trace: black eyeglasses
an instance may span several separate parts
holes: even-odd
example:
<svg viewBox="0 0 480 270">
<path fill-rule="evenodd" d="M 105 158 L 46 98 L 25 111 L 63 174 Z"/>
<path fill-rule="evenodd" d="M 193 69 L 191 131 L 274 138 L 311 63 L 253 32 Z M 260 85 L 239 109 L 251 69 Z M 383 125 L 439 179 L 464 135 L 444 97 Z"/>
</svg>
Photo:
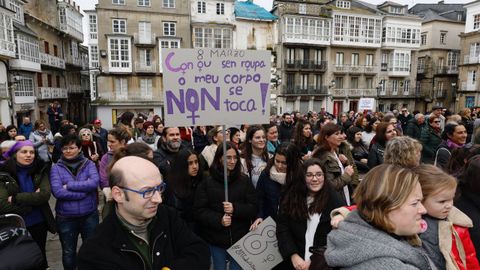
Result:
<svg viewBox="0 0 480 270">
<path fill-rule="evenodd" d="M 142 191 L 132 189 L 125 187 L 118 186 L 120 187 L 118 188 L 136 193 L 142 195 L 143 198 L 146 199 L 152 198 L 154 196 L 155 192 L 159 192 L 161 194 L 165 191 L 166 187 L 166 183 L 164 182 L 161 183 L 161 184 L 155 187 Z"/>
<path fill-rule="evenodd" d="M 441 123 L 441 121 L 433 121 L 433 123 Z"/>
</svg>

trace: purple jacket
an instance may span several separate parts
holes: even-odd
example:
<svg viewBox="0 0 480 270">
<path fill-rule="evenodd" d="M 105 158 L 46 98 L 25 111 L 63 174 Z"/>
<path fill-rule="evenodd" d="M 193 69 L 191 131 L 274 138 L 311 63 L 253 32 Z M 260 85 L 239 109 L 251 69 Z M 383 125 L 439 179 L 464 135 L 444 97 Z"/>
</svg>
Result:
<svg viewBox="0 0 480 270">
<path fill-rule="evenodd" d="M 108 154 L 103 155 L 100 161 L 99 166 L 100 184 L 100 188 L 110 187 L 109 186 L 109 178 L 107 170 L 108 170 L 108 167 L 113 158 L 113 153 L 114 152 L 110 151 L 106 153 Z"/>
<path fill-rule="evenodd" d="M 81 164 L 76 176 L 72 174 L 62 160 L 60 159 L 56 164 L 52 166 L 50 174 L 51 189 L 54 196 L 57 200 L 55 209 L 57 215 L 64 217 L 80 217 L 90 214 L 97 209 L 97 203 L 96 192 L 99 182 L 99 176 L 95 165 L 91 160 L 85 159 L 84 163 Z M 66 189 L 62 187 L 66 184 Z"/>
</svg>

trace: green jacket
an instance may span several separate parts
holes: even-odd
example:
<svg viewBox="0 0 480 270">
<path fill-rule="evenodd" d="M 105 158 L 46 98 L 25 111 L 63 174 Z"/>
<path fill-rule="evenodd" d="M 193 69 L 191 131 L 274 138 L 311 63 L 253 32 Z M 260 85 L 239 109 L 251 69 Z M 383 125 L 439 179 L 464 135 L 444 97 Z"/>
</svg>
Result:
<svg viewBox="0 0 480 270">
<path fill-rule="evenodd" d="M 48 230 L 53 233 L 56 233 L 54 217 L 48 202 L 51 195 L 51 191 L 49 177 L 49 166 L 44 163 L 39 159 L 35 159 L 34 164 L 31 170 L 31 173 L 35 189 L 40 189 L 40 192 L 20 192 L 20 188 L 18 184 L 18 180 L 16 172 L 16 166 L 14 158 L 6 161 L 4 165 L 0 169 L 0 214 L 12 213 L 20 215 L 24 215 L 31 211 L 33 207 L 40 207 L 41 211 L 48 226 Z M 8 203 L 8 197 L 12 195 L 12 203 Z"/>
<path fill-rule="evenodd" d="M 343 186 L 352 184 L 353 176 L 349 176 L 346 172 L 342 174 L 342 171 L 335 156 L 329 151 L 315 151 L 313 155 L 314 158 L 318 158 L 321 162 L 322 166 L 326 171 L 324 172 L 325 178 L 329 183 L 341 196 L 341 198 L 345 198 L 343 191 Z"/>
<path fill-rule="evenodd" d="M 440 133 L 436 133 L 434 129 L 429 125 L 428 125 L 423 129 L 422 130 L 420 140 L 421 143 L 423 147 L 422 152 L 422 162 L 430 164 L 434 163 L 436 151 L 438 147 L 442 141 Z"/>
</svg>

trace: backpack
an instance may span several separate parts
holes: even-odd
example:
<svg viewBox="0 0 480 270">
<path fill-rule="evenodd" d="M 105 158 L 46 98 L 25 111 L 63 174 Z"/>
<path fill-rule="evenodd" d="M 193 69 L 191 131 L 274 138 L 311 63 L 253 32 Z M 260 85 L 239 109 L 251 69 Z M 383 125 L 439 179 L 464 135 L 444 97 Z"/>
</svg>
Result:
<svg viewBox="0 0 480 270">
<path fill-rule="evenodd" d="M 42 253 L 39 247 L 26 228 L 23 220 L 19 215 L 13 214 L 7 214 L 3 215 L 0 215 L 0 256 L 1 268 L 6 270 L 10 269 L 15 270 L 23 269 L 27 270 L 34 269 L 41 269 L 44 262 Z"/>
</svg>

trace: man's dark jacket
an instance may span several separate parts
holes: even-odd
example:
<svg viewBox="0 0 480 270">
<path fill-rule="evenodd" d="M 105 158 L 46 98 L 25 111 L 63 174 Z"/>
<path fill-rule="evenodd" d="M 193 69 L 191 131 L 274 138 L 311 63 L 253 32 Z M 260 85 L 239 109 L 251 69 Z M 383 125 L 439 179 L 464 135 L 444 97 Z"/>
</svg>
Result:
<svg viewBox="0 0 480 270">
<path fill-rule="evenodd" d="M 405 129 L 404 130 L 406 135 L 410 137 L 415 139 L 420 140 L 423 127 L 424 129 L 425 127 L 425 123 L 423 124 L 418 124 L 418 121 L 414 118 L 413 118 L 408 121 L 408 122 Z"/>
<path fill-rule="evenodd" d="M 210 269 L 210 252 L 207 244 L 192 232 L 174 209 L 163 205 L 159 205 L 154 224 L 150 224 L 150 237 L 149 241 L 151 248 L 153 264 L 152 269 L 161 269 L 164 267 L 177 270 L 188 269 Z M 93 236 L 83 244 L 79 252 L 78 259 L 78 270 L 92 270 L 99 269 L 110 270 L 114 269 L 117 270 L 148 269 L 140 253 L 131 242 L 125 228 L 121 224 L 114 210 L 97 228 Z"/>
<path fill-rule="evenodd" d="M 282 121 L 278 127 L 278 131 L 279 135 L 278 139 L 282 142 L 290 142 L 291 138 L 292 140 L 292 135 L 294 127 L 294 125 L 292 124 L 288 124 L 284 121 Z"/>
</svg>

